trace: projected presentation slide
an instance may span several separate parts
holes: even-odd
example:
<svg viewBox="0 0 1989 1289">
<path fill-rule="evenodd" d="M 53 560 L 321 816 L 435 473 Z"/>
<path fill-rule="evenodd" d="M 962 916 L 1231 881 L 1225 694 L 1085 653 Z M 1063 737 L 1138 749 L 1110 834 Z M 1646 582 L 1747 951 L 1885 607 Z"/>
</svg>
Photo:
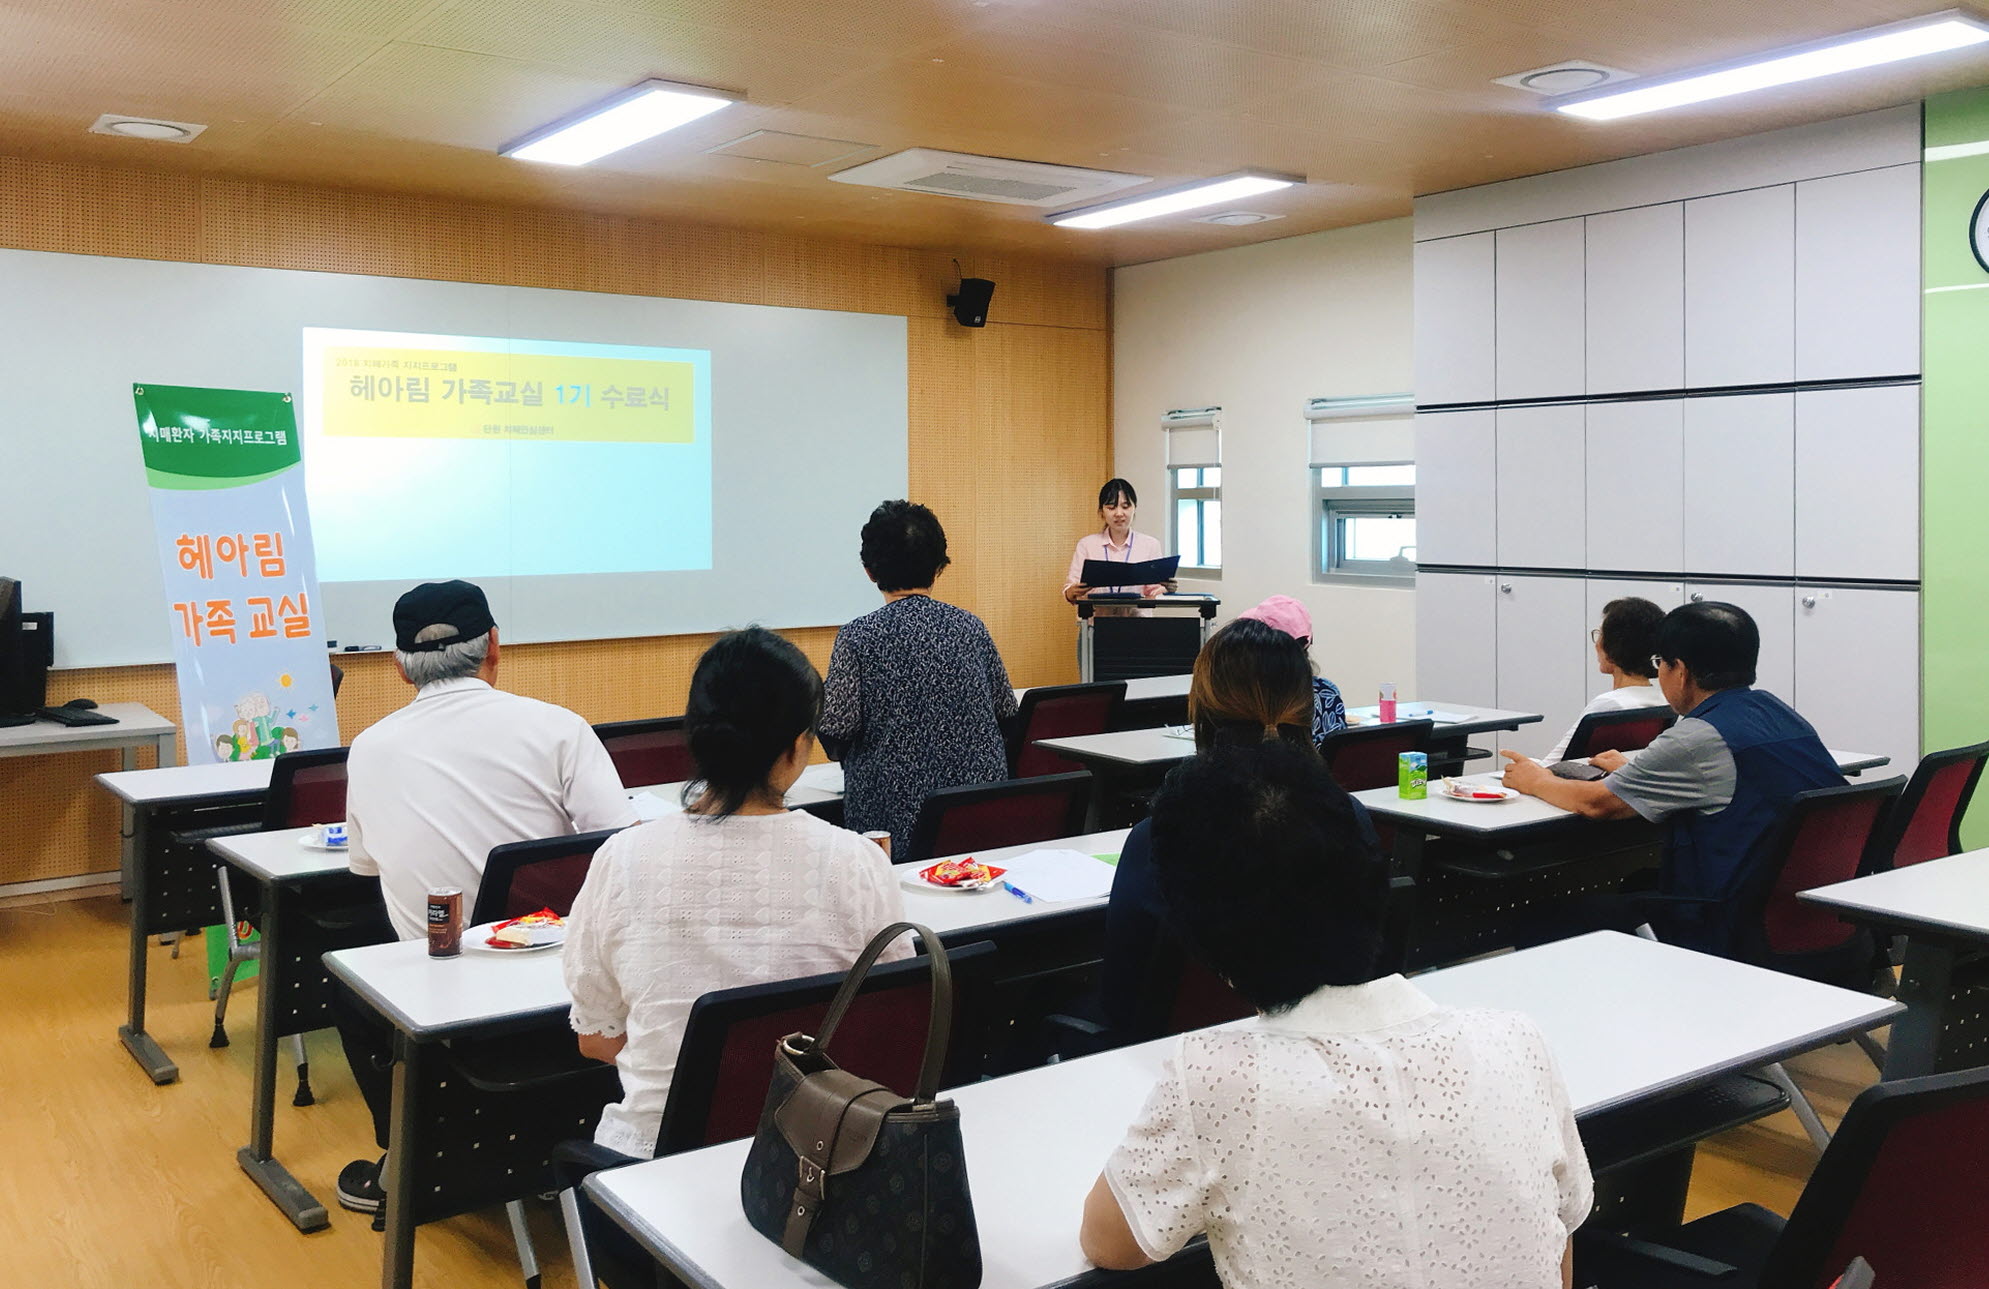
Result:
<svg viewBox="0 0 1989 1289">
<path fill-rule="evenodd" d="M 321 581 L 403 581 L 432 576 L 438 568 L 464 578 L 698 570 L 712 568 L 711 359 L 708 350 L 304 327 L 303 404 L 304 463 Z"/>
</svg>

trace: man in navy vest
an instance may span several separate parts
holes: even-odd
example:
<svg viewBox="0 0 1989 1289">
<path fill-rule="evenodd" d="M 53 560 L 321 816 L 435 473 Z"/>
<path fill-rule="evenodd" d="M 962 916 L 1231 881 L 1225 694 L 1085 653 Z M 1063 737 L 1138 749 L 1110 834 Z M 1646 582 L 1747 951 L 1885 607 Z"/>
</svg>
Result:
<svg viewBox="0 0 1989 1289">
<path fill-rule="evenodd" d="M 1731 604 L 1701 601 L 1674 609 L 1660 622 L 1653 665 L 1665 699 L 1682 718 L 1632 760 L 1612 751 L 1590 758 L 1608 777 L 1590 782 L 1563 779 L 1518 753 L 1507 751 L 1506 785 L 1566 809 L 1597 819 L 1643 818 L 1666 827 L 1666 846 L 1656 892 L 1633 897 L 1624 922 L 1648 921 L 1665 941 L 1715 953 L 1732 954 L 1740 931 L 1737 895 L 1765 856 L 1760 853 L 1800 791 L 1842 785 L 1844 779 L 1811 725 L 1778 697 L 1753 687 L 1759 650 L 1758 627 L 1745 611 Z"/>
</svg>

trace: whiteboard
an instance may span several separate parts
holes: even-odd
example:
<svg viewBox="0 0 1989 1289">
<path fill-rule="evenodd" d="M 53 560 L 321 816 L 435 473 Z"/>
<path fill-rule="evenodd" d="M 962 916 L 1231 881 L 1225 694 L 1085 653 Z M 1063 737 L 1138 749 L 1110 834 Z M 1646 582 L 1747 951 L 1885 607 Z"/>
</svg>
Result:
<svg viewBox="0 0 1989 1289">
<path fill-rule="evenodd" d="M 877 501 L 906 495 L 907 481 L 907 324 L 905 317 L 380 277 L 0 250 L 0 460 L 8 490 L 0 509 L 0 574 L 22 580 L 29 611 L 54 610 L 58 668 L 165 662 L 171 658 L 170 629 L 130 388 L 145 383 L 296 392 L 303 388 L 303 328 L 324 327 L 708 350 L 711 356 L 712 546 L 709 569 L 481 578 L 506 643 L 713 632 L 754 622 L 776 628 L 839 624 L 877 603 L 857 560 L 858 530 Z M 412 581 L 323 583 L 321 613 L 327 636 L 346 644 L 391 644 L 390 605 Z M 463 570 L 434 566 L 421 576 L 447 580 Z M 571 523 L 586 525 L 585 506 L 576 506 Z"/>
</svg>

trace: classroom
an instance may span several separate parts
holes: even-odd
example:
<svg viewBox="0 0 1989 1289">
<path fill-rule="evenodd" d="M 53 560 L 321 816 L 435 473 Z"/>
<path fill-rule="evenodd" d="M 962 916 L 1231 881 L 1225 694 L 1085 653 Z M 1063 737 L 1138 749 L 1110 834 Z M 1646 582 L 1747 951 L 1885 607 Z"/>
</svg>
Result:
<svg viewBox="0 0 1989 1289">
<path fill-rule="evenodd" d="M 1989 1280 L 1989 1014 L 1989 819 L 1970 810 L 1989 751 L 1989 507 L 1989 11 L 1890 4 L 1207 0 L 100 0 L 0 8 L 0 462 L 0 934 L 5 1283 L 922 1289 L 1978 1289 Z"/>
</svg>

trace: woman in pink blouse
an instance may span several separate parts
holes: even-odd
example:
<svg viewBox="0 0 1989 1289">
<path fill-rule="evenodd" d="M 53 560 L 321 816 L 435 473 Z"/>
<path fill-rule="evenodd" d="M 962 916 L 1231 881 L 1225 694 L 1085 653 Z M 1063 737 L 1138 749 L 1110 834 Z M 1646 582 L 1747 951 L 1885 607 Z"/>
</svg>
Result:
<svg viewBox="0 0 1989 1289">
<path fill-rule="evenodd" d="M 1067 601 L 1074 603 L 1086 596 L 1092 588 L 1081 580 L 1085 560 L 1136 563 L 1162 558 L 1162 545 L 1157 538 L 1133 531 L 1132 525 L 1137 506 L 1136 492 L 1129 481 L 1114 477 L 1100 489 L 1098 511 L 1102 526 L 1100 531 L 1087 534 L 1078 540 L 1070 565 L 1063 594 Z M 1105 588 L 1113 590 L 1136 590 L 1150 598 L 1170 588 L 1160 584 Z"/>
</svg>

